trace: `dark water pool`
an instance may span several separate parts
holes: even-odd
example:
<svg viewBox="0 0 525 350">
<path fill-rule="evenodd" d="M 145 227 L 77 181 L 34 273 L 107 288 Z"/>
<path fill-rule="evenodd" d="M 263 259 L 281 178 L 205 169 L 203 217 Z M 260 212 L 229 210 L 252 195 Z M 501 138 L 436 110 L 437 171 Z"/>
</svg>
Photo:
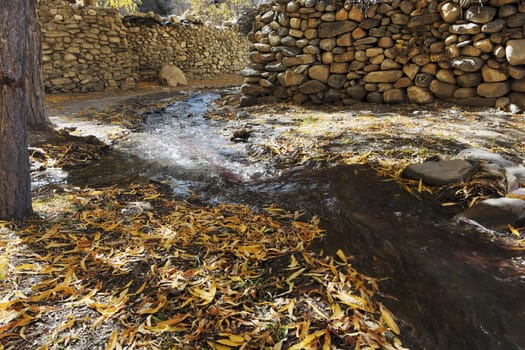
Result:
<svg viewBox="0 0 525 350">
<path fill-rule="evenodd" d="M 302 170 L 274 179 L 241 188 L 229 187 L 231 199 L 257 205 L 276 203 L 291 210 L 304 210 L 308 213 L 320 215 L 323 226 L 327 232 L 325 239 L 317 243 L 316 247 L 332 255 L 338 248 L 354 256 L 354 265 L 362 272 L 383 279 L 380 284 L 387 297 L 384 302 L 404 321 L 405 345 L 417 349 L 525 349 L 525 264 L 521 254 L 504 251 L 480 240 L 476 233 L 466 231 L 450 226 L 446 217 L 439 210 L 401 191 L 397 185 L 379 178 L 370 169 L 340 166 L 317 170 Z"/>
</svg>

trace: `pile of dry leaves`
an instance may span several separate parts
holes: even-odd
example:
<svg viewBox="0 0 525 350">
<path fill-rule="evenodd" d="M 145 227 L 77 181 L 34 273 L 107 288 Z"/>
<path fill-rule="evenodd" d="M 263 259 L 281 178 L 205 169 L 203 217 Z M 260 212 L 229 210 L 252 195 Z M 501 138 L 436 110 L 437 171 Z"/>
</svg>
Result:
<svg viewBox="0 0 525 350">
<path fill-rule="evenodd" d="M 39 216 L 20 226 L 0 222 L 0 349 L 293 349 L 402 349 L 398 335 L 400 331 L 391 313 L 379 301 L 376 281 L 355 271 L 343 252 L 339 251 L 336 259 L 308 251 L 308 244 L 323 235 L 315 217 L 308 222 L 300 220 L 301 215 L 270 206 L 264 213 L 257 213 L 244 206 L 224 204 L 210 207 L 172 199 L 153 185 L 131 185 L 127 188 L 106 188 L 98 190 L 81 190 L 35 201 L 35 209 Z"/>
</svg>

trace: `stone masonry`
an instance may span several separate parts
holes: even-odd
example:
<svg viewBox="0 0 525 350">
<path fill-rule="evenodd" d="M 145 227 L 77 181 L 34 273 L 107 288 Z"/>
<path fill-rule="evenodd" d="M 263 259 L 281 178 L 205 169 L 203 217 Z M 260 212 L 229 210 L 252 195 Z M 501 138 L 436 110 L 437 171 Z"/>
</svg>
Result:
<svg viewBox="0 0 525 350">
<path fill-rule="evenodd" d="M 39 18 L 42 34 L 42 72 L 46 93 L 99 91 L 109 89 L 132 89 L 137 81 L 157 79 L 158 74 L 163 66 L 169 64 L 178 66 L 188 77 L 237 73 L 248 64 L 247 55 L 249 45 L 247 39 L 231 28 L 215 28 L 189 23 L 181 24 L 179 20 L 162 18 L 151 14 L 135 14 L 129 17 L 122 17 L 117 10 L 71 6 L 67 1 L 47 0 L 39 0 Z"/>
<path fill-rule="evenodd" d="M 350 104 L 363 100 L 378 103 L 400 103 L 404 102 L 429 103 L 437 99 L 446 100 L 466 105 L 506 107 L 511 103 L 525 109 L 525 2 L 517 0 L 446 1 L 424 0 L 385 0 L 365 6 L 354 1 L 288 0 L 275 0 L 271 8 L 257 16 L 254 32 L 250 36 L 252 48 L 249 54 L 250 64 L 242 71 L 246 81 L 242 88 L 244 105 L 279 100 L 292 100 L 297 103 L 305 102 Z"/>
</svg>

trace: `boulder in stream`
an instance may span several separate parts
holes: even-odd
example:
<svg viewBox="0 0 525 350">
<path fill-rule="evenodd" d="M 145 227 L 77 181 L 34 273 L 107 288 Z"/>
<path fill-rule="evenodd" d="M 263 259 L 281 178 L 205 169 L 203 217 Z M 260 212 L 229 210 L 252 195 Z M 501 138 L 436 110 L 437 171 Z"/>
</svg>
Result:
<svg viewBox="0 0 525 350">
<path fill-rule="evenodd" d="M 457 220 L 472 220 L 489 229 L 499 231 L 503 231 L 507 230 L 508 226 L 519 227 L 525 225 L 525 201 L 517 198 L 510 198 L 505 197 L 501 198 L 493 198 L 485 200 L 479 203 L 459 214 L 454 218 Z"/>
<path fill-rule="evenodd" d="M 182 70 L 176 66 L 170 65 L 165 65 L 159 73 L 159 79 L 165 84 L 171 87 L 175 87 L 178 85 L 187 85 L 187 80 Z"/>
<path fill-rule="evenodd" d="M 422 179 L 426 184 L 436 186 L 441 186 L 462 181 L 468 177 L 475 169 L 475 165 L 466 160 L 458 159 L 453 160 L 435 161 L 426 162 L 419 164 L 411 164 L 404 169 L 404 175 L 409 178 L 417 180 Z"/>
</svg>

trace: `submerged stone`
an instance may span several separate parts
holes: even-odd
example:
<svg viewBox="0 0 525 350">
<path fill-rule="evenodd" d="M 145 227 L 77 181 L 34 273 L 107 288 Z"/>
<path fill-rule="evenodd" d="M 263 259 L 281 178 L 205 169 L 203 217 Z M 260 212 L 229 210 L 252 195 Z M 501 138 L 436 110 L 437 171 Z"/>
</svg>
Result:
<svg viewBox="0 0 525 350">
<path fill-rule="evenodd" d="M 409 178 L 416 180 L 422 179 L 427 184 L 435 186 L 441 186 L 462 181 L 464 180 L 474 171 L 475 167 L 472 163 L 466 160 L 458 159 L 453 160 L 437 161 L 433 161 L 417 164 L 411 164 L 404 169 L 404 175 Z"/>
<path fill-rule="evenodd" d="M 494 230 L 507 230 L 508 226 L 518 227 L 525 224 L 525 201 L 517 198 L 491 198 L 483 201 L 466 210 L 455 217 L 456 220 L 460 220 L 463 218 L 475 221 L 485 227 Z"/>
<path fill-rule="evenodd" d="M 474 148 L 470 148 L 461 151 L 454 157 L 457 159 L 467 159 L 479 161 L 483 161 L 493 163 L 501 167 L 511 167 L 515 165 L 514 163 L 506 159 L 500 155 L 481 149 Z"/>
</svg>

